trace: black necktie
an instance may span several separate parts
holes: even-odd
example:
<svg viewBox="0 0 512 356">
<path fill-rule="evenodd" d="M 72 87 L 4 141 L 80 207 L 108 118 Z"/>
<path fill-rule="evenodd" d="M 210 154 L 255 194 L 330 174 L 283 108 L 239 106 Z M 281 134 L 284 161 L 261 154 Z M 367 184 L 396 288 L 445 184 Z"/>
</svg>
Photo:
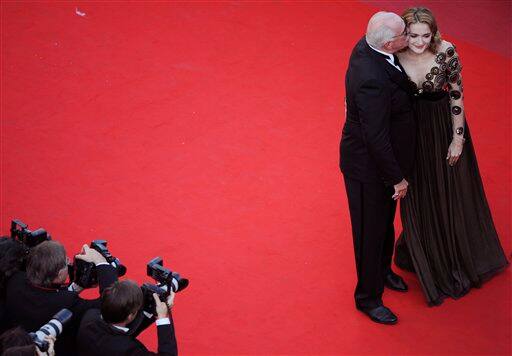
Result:
<svg viewBox="0 0 512 356">
<path fill-rule="evenodd" d="M 398 57 L 394 54 L 393 54 L 388 55 L 383 53 L 377 52 L 376 53 L 381 56 L 387 60 L 391 60 L 390 55 L 393 57 L 393 64 L 398 65 L 399 61 L 398 62 Z"/>
<path fill-rule="evenodd" d="M 386 59 L 390 59 L 389 55 L 379 52 L 378 52 L 375 50 L 374 50 L 376 54 L 381 56 L 382 57 Z"/>
<path fill-rule="evenodd" d="M 402 73 L 405 73 L 405 70 L 399 61 L 398 56 L 397 58 L 396 54 L 393 54 L 394 62 L 395 66 L 396 65 L 400 68 Z"/>
<path fill-rule="evenodd" d="M 404 73 L 404 70 L 399 61 L 397 56 L 395 54 L 391 54 L 393 58 L 393 63 L 389 63 L 391 64 L 399 67 L 401 72 Z M 376 53 L 387 60 L 390 60 L 390 56 L 383 53 L 382 53 L 375 51 L 375 53 Z"/>
</svg>

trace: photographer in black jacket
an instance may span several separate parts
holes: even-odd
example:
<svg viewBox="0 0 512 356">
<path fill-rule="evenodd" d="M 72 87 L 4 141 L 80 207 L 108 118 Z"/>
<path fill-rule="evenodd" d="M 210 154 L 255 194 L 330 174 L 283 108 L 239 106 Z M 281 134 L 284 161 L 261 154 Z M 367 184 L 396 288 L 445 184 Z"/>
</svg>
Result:
<svg viewBox="0 0 512 356">
<path fill-rule="evenodd" d="M 45 339 L 48 343 L 48 347 L 46 351 L 42 351 L 37 348 L 29 334 L 20 327 L 16 327 L 3 333 L 0 337 L 0 355 L 5 356 L 11 355 L 16 356 L 30 355 L 31 356 L 55 356 L 54 347 L 55 337 L 51 336 L 46 336 Z"/>
<path fill-rule="evenodd" d="M 155 319 L 152 315 L 143 310 L 143 294 L 140 287 L 133 282 L 128 280 L 115 283 L 103 292 L 101 298 L 101 310 L 89 310 L 82 320 L 77 338 L 79 355 L 86 356 L 94 356 L 109 355 L 114 356 L 141 355 L 177 355 L 177 347 L 172 317 L 169 309 L 173 306 L 175 293 L 171 291 L 166 303 L 161 302 L 157 294 L 153 294 L 156 307 L 156 321 L 158 337 L 158 354 L 151 352 L 135 337 L 151 324 Z"/>
<path fill-rule="evenodd" d="M 68 262 L 64 247 L 57 241 L 45 241 L 34 247 L 30 251 L 25 272 L 17 272 L 8 280 L 6 290 L 6 308 L 7 320 L 10 326 L 20 326 L 29 332 L 35 331 L 50 320 L 57 312 L 64 308 L 71 310 L 73 314 L 71 322 L 65 326 L 63 333 L 59 336 L 55 345 L 56 354 L 60 356 L 69 355 L 76 355 L 75 337 L 81 317 L 89 308 L 96 308 L 100 306 L 100 299 L 86 300 L 79 297 L 78 291 L 70 290 L 65 284 L 68 277 Z M 94 263 L 96 267 L 100 292 L 109 286 L 117 280 L 117 274 L 114 268 L 106 262 L 105 258 L 98 252 L 84 245 L 81 253 L 75 258 Z"/>
<path fill-rule="evenodd" d="M 23 267 L 25 256 L 26 256 L 25 251 L 21 244 L 8 237 L 1 237 L 0 240 L 0 334 L 8 329 L 8 324 L 5 309 L 5 302 L 7 281 Z"/>
</svg>

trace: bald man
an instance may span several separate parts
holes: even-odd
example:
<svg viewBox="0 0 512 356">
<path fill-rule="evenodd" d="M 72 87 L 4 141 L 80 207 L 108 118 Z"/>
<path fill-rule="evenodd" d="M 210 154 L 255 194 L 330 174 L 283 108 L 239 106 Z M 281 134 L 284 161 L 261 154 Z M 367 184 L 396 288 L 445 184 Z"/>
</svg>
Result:
<svg viewBox="0 0 512 356">
<path fill-rule="evenodd" d="M 357 285 L 355 291 L 355 306 L 377 323 L 395 324 L 398 320 L 395 314 L 382 303 L 384 286 L 397 291 L 408 291 L 404 280 L 390 269 L 394 243 L 394 229 L 393 225 L 397 200 L 405 197 L 408 189 L 407 176 L 412 167 L 415 141 L 415 129 L 410 98 L 412 91 L 406 75 L 394 53 L 407 46 L 407 36 L 404 22 L 397 14 L 379 11 L 370 19 L 365 36 L 356 45 L 352 52 L 346 76 L 346 121 L 343 129 L 340 147 L 340 167 L 344 177 L 351 219 L 357 274 Z"/>
</svg>

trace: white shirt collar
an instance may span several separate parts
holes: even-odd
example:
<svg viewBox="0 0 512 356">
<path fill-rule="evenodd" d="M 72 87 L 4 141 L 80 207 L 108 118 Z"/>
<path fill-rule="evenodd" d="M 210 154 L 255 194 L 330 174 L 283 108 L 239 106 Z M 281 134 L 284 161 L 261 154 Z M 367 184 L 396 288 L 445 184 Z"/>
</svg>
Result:
<svg viewBox="0 0 512 356">
<path fill-rule="evenodd" d="M 124 327 L 111 324 L 114 328 L 118 329 L 126 333 L 127 332 L 129 331 L 129 328 Z M 103 319 L 102 314 L 101 316 L 100 316 L 103 321 Z"/>
<path fill-rule="evenodd" d="M 370 48 L 379 53 L 385 56 L 387 61 L 392 65 L 398 70 L 401 72 L 402 72 L 402 70 L 399 65 L 396 64 L 394 59 L 394 55 L 389 53 L 384 52 L 373 47 L 369 44 L 367 43 Z"/>
<path fill-rule="evenodd" d="M 129 328 L 124 327 L 115 325 L 111 325 L 114 327 L 126 333 L 127 332 L 129 331 Z"/>
<path fill-rule="evenodd" d="M 388 57 L 391 62 L 394 63 L 394 59 L 393 54 L 387 53 L 375 48 L 369 44 L 368 44 L 370 48 L 371 48 L 375 51 Z"/>
</svg>

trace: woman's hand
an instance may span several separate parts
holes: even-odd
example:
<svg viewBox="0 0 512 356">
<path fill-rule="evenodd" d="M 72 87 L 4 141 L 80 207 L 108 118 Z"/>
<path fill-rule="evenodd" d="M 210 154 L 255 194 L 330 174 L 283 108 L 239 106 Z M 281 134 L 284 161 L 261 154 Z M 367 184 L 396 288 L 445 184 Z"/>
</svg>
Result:
<svg viewBox="0 0 512 356">
<path fill-rule="evenodd" d="M 446 159 L 448 162 L 449 166 L 454 166 L 458 161 L 462 152 L 463 147 L 464 139 L 460 137 L 454 137 L 448 149 L 448 151 Z"/>
</svg>

